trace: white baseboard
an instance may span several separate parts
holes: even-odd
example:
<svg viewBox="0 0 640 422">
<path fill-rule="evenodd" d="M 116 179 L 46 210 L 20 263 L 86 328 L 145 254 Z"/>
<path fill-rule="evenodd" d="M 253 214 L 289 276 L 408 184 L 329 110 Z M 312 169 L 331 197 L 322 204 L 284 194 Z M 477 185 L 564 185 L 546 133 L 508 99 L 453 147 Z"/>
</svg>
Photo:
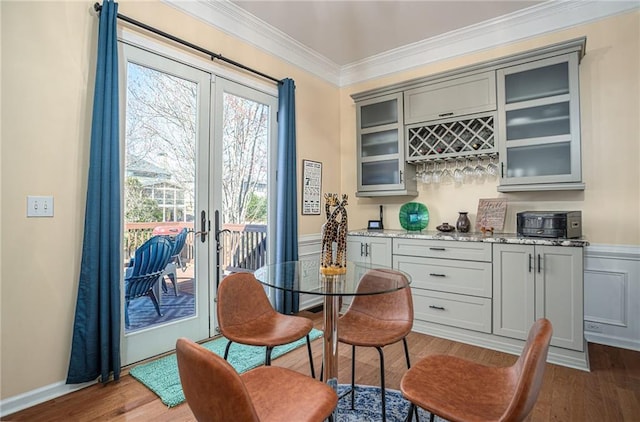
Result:
<svg viewBox="0 0 640 422">
<path fill-rule="evenodd" d="M 73 392 L 88 387 L 97 383 L 97 381 L 71 385 L 61 381 L 37 389 L 26 392 L 22 394 L 5 399 L 0 402 L 0 417 L 4 417 L 19 411 Z"/>
</svg>

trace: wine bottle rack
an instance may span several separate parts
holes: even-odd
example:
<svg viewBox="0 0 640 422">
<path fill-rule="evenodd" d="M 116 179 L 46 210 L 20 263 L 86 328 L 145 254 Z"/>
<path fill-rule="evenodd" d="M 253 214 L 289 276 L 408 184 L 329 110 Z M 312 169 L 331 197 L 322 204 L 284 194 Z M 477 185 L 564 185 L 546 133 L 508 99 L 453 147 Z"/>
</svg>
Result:
<svg viewBox="0 0 640 422">
<path fill-rule="evenodd" d="M 407 127 L 407 161 L 414 163 L 441 159 L 492 154 L 497 152 L 495 140 L 495 124 L 496 118 L 495 113 L 471 116 L 466 119 L 446 120 L 412 125 Z"/>
</svg>

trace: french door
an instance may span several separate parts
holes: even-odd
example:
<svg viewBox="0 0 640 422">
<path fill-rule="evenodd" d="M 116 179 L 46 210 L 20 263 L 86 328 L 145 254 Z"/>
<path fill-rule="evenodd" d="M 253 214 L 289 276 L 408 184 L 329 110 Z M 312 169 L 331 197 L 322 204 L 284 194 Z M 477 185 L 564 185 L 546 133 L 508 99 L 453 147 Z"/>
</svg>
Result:
<svg viewBox="0 0 640 422">
<path fill-rule="evenodd" d="M 123 228 L 123 322 L 122 363 L 126 365 L 172 350 L 178 337 L 186 337 L 197 341 L 216 335 L 215 304 L 217 281 L 229 272 L 244 271 L 267 260 L 266 253 L 271 250 L 268 221 L 274 216 L 275 202 L 269 192 L 274 191 L 277 97 L 216 76 L 210 72 L 122 43 L 121 75 L 120 80 L 124 161 L 123 187 L 124 205 Z M 185 245 L 175 256 L 149 294 L 138 298 L 125 298 L 128 271 L 133 268 L 136 249 L 152 236 L 166 236 L 173 240 L 184 229 L 188 230 Z M 129 325 L 125 324 L 125 312 L 129 318 Z M 157 310 L 152 297 L 158 302 Z"/>
</svg>

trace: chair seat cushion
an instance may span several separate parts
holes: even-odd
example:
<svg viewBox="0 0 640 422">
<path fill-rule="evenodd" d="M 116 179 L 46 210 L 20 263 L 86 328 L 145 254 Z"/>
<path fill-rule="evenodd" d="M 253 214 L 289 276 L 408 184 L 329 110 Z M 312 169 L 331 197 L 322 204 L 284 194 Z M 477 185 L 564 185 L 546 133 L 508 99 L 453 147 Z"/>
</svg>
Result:
<svg viewBox="0 0 640 422">
<path fill-rule="evenodd" d="M 289 343 L 299 339 L 303 337 L 309 333 L 313 327 L 313 323 L 309 318 L 285 315 L 275 312 L 269 312 L 253 320 L 241 324 L 224 327 L 223 335 L 228 339 L 238 343 L 250 345 L 273 347 Z"/>
<path fill-rule="evenodd" d="M 412 327 L 412 322 L 405 320 L 379 319 L 366 314 L 351 310 L 339 319 L 338 324 L 338 333 L 339 341 L 351 345 L 367 347 L 380 347 L 398 342 L 408 335 Z"/>
<path fill-rule="evenodd" d="M 458 421 L 498 421 L 508 406 L 517 382 L 517 375 L 511 367 L 503 368 L 485 366 L 453 356 L 441 355 L 428 356 L 413 366 L 402 378 L 400 387 L 404 397 L 420 407 L 433 412 L 437 415 L 453 422 Z"/>
<path fill-rule="evenodd" d="M 267 422 L 272 421 L 276 422 L 291 421 L 301 422 L 322 421 L 327 418 L 336 407 L 338 399 L 336 392 L 326 384 L 292 370 L 275 366 L 267 367 L 262 366 L 240 375 L 250 396 L 257 414 L 261 422 Z"/>
</svg>

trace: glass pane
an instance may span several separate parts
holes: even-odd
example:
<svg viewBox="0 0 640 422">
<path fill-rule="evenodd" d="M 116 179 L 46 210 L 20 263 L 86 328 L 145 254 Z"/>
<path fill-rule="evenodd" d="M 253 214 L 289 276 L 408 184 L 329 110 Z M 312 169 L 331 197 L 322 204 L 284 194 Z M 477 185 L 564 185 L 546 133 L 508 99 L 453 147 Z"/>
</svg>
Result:
<svg viewBox="0 0 640 422">
<path fill-rule="evenodd" d="M 380 161 L 366 163 L 362 163 L 362 170 L 361 174 L 362 180 L 362 185 L 383 185 L 400 184 L 399 169 L 399 165 L 398 160 L 386 160 Z"/>
<path fill-rule="evenodd" d="M 387 124 L 395 123 L 398 121 L 397 108 L 397 99 L 387 101 L 368 105 L 361 108 L 361 128 L 365 128 Z"/>
<path fill-rule="evenodd" d="M 570 115 L 569 102 L 559 103 L 529 108 L 510 111 L 506 113 L 506 120 L 507 140 L 514 140 L 570 134 Z"/>
<path fill-rule="evenodd" d="M 398 131 L 394 129 L 389 131 L 379 132 L 362 135 L 361 142 L 361 151 L 362 157 L 377 156 L 387 154 L 398 154 Z"/>
<path fill-rule="evenodd" d="M 567 61 L 553 65 L 516 73 L 505 75 L 505 95 L 507 104 L 569 93 L 568 65 Z"/>
<path fill-rule="evenodd" d="M 571 153 L 570 142 L 562 142 L 562 143 L 510 148 L 507 149 L 507 177 L 532 177 L 541 176 L 564 175 L 571 174 Z"/>
<path fill-rule="evenodd" d="M 195 157 L 197 134 L 197 83 L 129 62 L 127 69 L 124 204 L 125 210 L 124 237 L 125 259 L 125 293 L 128 286 L 134 283 L 135 255 L 137 249 L 147 240 L 155 236 L 167 236 L 174 242 L 183 228 L 193 231 L 195 182 Z M 194 316 L 196 303 L 192 234 L 188 233 L 181 249 L 172 251 L 172 258 L 165 268 L 165 273 L 152 287 L 153 294 L 157 299 L 162 316 L 158 314 L 149 295 L 131 299 L 126 306 L 129 322 L 125 329 L 127 333 Z"/>
<path fill-rule="evenodd" d="M 270 109 L 268 105 L 228 93 L 223 93 L 223 118 L 222 221 L 222 229 L 228 231 L 221 235 L 220 266 L 224 274 L 241 271 L 253 271 L 266 264 L 267 228 L 267 217 L 268 201 L 267 197 L 268 145 Z"/>
</svg>

